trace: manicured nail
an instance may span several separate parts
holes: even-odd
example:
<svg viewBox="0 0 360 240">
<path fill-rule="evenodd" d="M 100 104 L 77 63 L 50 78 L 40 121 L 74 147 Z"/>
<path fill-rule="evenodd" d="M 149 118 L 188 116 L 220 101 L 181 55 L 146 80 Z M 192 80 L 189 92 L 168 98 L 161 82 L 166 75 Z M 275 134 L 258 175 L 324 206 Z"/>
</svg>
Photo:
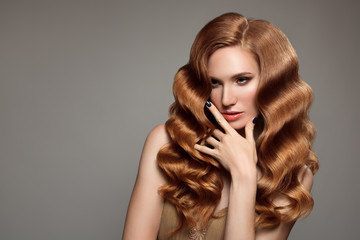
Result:
<svg viewBox="0 0 360 240">
<path fill-rule="evenodd" d="M 257 117 L 255 117 L 252 121 L 254 125 L 256 123 L 257 119 Z"/>
<path fill-rule="evenodd" d="M 210 101 L 206 101 L 206 105 L 207 107 L 211 107 L 211 102 Z"/>
</svg>

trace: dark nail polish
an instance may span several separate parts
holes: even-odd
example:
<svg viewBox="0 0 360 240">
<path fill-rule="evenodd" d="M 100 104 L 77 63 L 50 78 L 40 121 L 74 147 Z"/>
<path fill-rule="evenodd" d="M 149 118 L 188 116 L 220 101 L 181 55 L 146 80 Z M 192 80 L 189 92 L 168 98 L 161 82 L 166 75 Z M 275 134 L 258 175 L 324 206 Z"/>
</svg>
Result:
<svg viewBox="0 0 360 240">
<path fill-rule="evenodd" d="M 252 122 L 255 124 L 257 120 L 257 117 L 255 117 Z"/>
<path fill-rule="evenodd" d="M 206 105 L 207 107 L 211 107 L 211 105 L 210 101 L 206 101 Z"/>
</svg>

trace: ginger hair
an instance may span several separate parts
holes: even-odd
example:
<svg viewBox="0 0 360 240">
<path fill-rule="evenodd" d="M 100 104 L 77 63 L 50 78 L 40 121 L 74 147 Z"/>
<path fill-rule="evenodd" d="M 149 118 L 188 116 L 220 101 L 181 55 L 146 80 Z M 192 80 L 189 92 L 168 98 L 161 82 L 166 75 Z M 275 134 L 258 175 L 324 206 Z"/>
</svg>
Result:
<svg viewBox="0 0 360 240">
<path fill-rule="evenodd" d="M 169 109 L 169 118 L 164 125 L 171 139 L 170 143 L 161 149 L 157 156 L 157 163 L 168 182 L 159 189 L 159 194 L 176 207 L 179 217 L 180 223 L 174 233 L 186 225 L 190 227 L 198 226 L 205 228 L 210 218 L 214 216 L 214 211 L 220 200 L 223 186 L 221 174 L 224 169 L 216 160 L 194 149 L 195 143 L 203 143 L 206 138 L 211 135 L 217 125 L 204 109 L 205 102 L 209 99 L 212 88 L 207 70 L 208 59 L 217 49 L 229 46 L 239 46 L 251 52 L 260 67 L 260 80 L 256 96 L 256 104 L 260 113 L 259 119 L 261 123 L 256 125 L 262 131 L 256 141 L 256 146 L 258 157 L 258 166 L 261 172 L 262 176 L 257 185 L 256 208 L 256 228 L 272 228 L 277 226 L 282 222 L 291 222 L 311 212 L 313 205 L 313 200 L 310 193 L 302 186 L 298 179 L 301 169 L 305 165 L 315 174 L 318 169 L 318 161 L 312 147 L 315 130 L 308 116 L 308 111 L 312 101 L 312 90 L 299 76 L 297 55 L 284 33 L 269 22 L 262 20 L 248 20 L 238 13 L 226 13 L 214 19 L 205 25 L 197 35 L 191 49 L 189 62 L 178 70 L 174 78 L 173 91 L 175 101 Z M 283 207 L 275 206 L 273 200 L 279 193 L 289 200 L 288 205 Z"/>
</svg>

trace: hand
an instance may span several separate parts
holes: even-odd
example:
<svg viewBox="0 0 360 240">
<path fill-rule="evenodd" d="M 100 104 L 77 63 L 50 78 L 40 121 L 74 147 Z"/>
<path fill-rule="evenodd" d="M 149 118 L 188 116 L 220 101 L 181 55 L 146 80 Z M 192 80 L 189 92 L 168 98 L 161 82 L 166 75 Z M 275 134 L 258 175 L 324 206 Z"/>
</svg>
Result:
<svg viewBox="0 0 360 240">
<path fill-rule="evenodd" d="M 212 103 L 208 108 L 225 132 L 225 133 L 217 129 L 214 130 L 213 135 L 206 139 L 206 143 L 212 146 L 213 148 L 206 146 L 195 144 L 195 149 L 211 156 L 218 160 L 227 171 L 234 177 L 234 175 L 241 178 L 248 177 L 256 177 L 256 169 L 257 157 L 254 137 L 253 134 L 254 124 L 252 120 L 248 122 L 245 127 L 245 138 L 240 135 L 236 130 L 232 128 L 215 106 Z"/>
</svg>

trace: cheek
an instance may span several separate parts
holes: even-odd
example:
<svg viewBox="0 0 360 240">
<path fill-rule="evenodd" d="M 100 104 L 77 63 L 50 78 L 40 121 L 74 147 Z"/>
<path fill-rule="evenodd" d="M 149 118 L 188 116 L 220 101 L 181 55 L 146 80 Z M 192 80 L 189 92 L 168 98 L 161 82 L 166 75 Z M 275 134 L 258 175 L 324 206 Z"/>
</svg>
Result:
<svg viewBox="0 0 360 240">
<path fill-rule="evenodd" d="M 212 91 L 210 95 L 210 101 L 214 104 L 215 104 L 216 107 L 220 107 L 219 106 L 221 99 L 221 93 L 220 95 L 219 91 L 213 90 Z"/>
<path fill-rule="evenodd" d="M 248 89 L 240 95 L 243 103 L 250 107 L 256 108 L 255 99 L 256 101 L 256 92 L 257 88 L 255 87 L 251 87 L 253 88 Z"/>
<path fill-rule="evenodd" d="M 249 101 L 253 103 L 254 105 L 255 103 L 256 93 L 256 89 L 254 90 L 250 92 L 249 91 L 249 96 L 248 97 Z"/>
</svg>

